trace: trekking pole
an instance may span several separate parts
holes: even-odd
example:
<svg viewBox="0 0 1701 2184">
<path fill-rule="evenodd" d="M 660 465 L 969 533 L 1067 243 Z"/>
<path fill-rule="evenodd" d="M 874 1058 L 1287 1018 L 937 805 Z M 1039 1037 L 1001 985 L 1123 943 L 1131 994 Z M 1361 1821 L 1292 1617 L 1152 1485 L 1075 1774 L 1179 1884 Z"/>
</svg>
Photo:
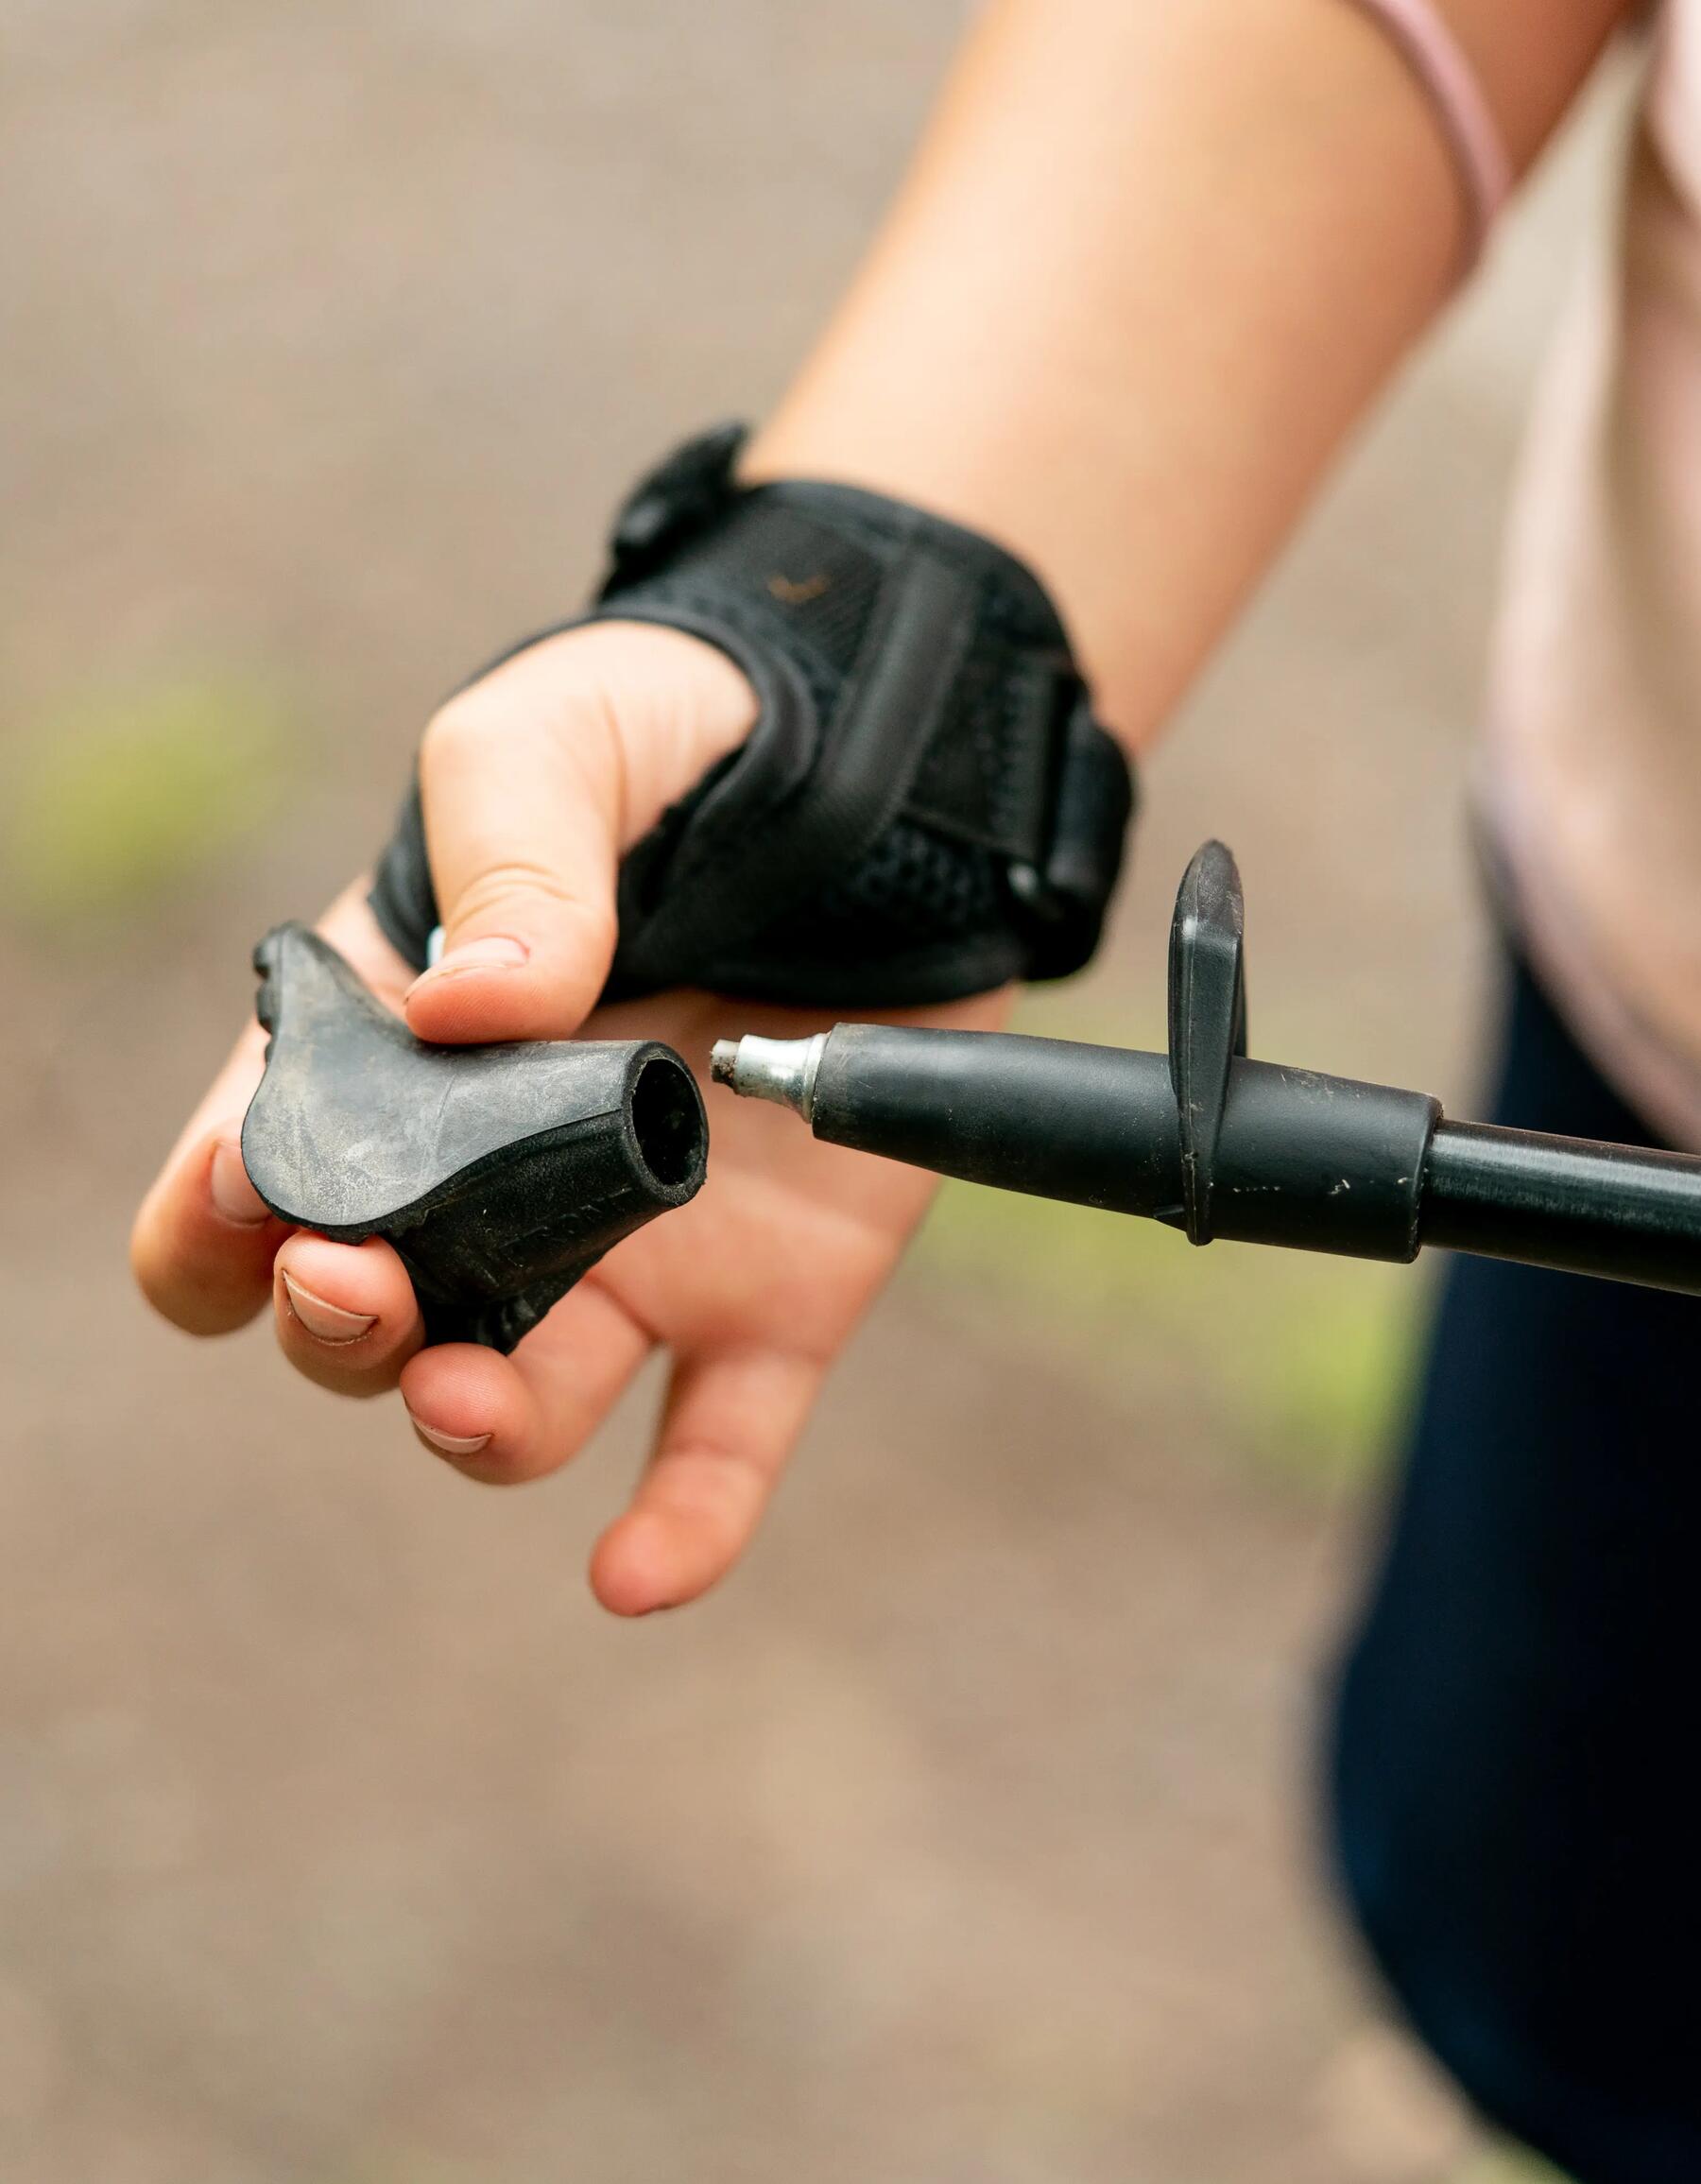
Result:
<svg viewBox="0 0 1701 2184">
<path fill-rule="evenodd" d="M 1425 1245 L 1701 1295 L 1701 1159 L 1448 1120 L 1434 1097 L 1247 1058 L 1243 890 L 1231 852 L 1210 841 L 1192 859 L 1178 895 L 1170 941 L 1167 1056 L 1014 1035 L 850 1024 L 795 1042 L 750 1037 L 715 1045 L 712 1074 L 735 1092 L 792 1108 L 820 1139 L 979 1183 L 1157 1219 L 1203 1246 L 1216 1237 L 1406 1263 Z"/>
</svg>

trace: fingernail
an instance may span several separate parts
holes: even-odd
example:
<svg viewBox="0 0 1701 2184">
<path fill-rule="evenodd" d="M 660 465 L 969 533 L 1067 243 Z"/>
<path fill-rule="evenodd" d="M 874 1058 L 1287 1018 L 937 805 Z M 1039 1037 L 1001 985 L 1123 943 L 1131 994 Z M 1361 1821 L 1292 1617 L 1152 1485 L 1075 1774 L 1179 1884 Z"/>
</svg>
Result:
<svg viewBox="0 0 1701 2184">
<path fill-rule="evenodd" d="M 434 1448 L 447 1455 L 460 1457 L 473 1454 L 485 1447 L 492 1436 L 489 1432 L 474 1436 L 455 1436 L 429 1426 L 409 1412 L 408 1417 L 418 1434 Z"/>
<path fill-rule="evenodd" d="M 247 1173 L 237 1143 L 220 1139 L 213 1150 L 208 1178 L 209 1192 L 217 1212 L 233 1226 L 248 1228 L 264 1225 L 270 1212 L 260 1197 Z"/>
<path fill-rule="evenodd" d="M 524 942 L 507 936 L 489 936 L 459 943 L 445 952 L 415 983 L 414 991 L 428 981 L 438 981 L 466 972 L 517 968 L 528 961 L 529 950 Z"/>
<path fill-rule="evenodd" d="M 318 1339 L 331 1346 L 345 1346 L 360 1339 L 376 1324 L 376 1315 L 356 1313 L 338 1307 L 318 1297 L 284 1272 L 283 1281 L 292 1313 L 304 1328 Z"/>
</svg>

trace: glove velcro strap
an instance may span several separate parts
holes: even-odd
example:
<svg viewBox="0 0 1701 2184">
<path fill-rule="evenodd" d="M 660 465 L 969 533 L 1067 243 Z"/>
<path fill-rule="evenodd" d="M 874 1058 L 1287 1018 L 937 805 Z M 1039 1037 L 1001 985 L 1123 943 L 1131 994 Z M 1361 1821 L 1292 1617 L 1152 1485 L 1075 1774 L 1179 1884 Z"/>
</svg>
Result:
<svg viewBox="0 0 1701 2184">
<path fill-rule="evenodd" d="M 1040 585 L 1003 550 L 954 525 L 853 488 L 787 482 L 738 491 L 730 481 L 738 439 L 725 430 L 684 448 L 633 494 L 615 530 L 613 569 L 588 620 L 645 620 L 692 632 L 725 650 L 753 681 L 761 710 L 750 738 L 666 815 L 624 861 L 619 885 L 620 938 L 610 998 L 691 984 L 757 999 L 836 1007 L 915 1005 L 959 997 L 1018 978 L 1066 975 L 1091 956 L 1116 876 L 1133 795 L 1126 761 L 1095 724 L 1056 614 Z M 381 923 L 410 960 L 421 963 L 434 912 L 416 796 L 381 867 L 371 900 Z"/>
</svg>

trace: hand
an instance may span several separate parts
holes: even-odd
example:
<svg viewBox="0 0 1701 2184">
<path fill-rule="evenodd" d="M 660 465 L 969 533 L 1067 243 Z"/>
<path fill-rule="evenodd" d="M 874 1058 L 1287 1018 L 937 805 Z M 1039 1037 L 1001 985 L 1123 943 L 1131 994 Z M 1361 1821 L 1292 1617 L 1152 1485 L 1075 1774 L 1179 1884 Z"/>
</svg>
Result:
<svg viewBox="0 0 1701 2184">
<path fill-rule="evenodd" d="M 619 1245 L 507 1358 L 468 1344 L 422 1349 L 420 1316 L 403 1263 L 381 1238 L 350 1247 L 289 1228 L 267 1212 L 241 1166 L 240 1123 L 262 1070 L 265 1035 L 252 1023 L 195 1114 L 137 1215 L 131 1255 L 142 1289 L 166 1317 L 200 1335 L 235 1330 L 271 1299 L 280 1345 L 294 1367 L 334 1393 L 367 1396 L 398 1388 L 421 1442 L 475 1480 L 513 1484 L 551 1471 L 581 1449 L 655 1346 L 672 1352 L 671 1377 L 652 1456 L 627 1509 L 596 1544 L 590 1577 L 598 1600 L 622 1615 L 682 1604 L 719 1579 L 748 1541 L 833 1359 L 892 1267 L 932 1195 L 927 1176 L 816 1143 L 790 1115 L 712 1090 L 710 1178 L 696 1201 Z M 719 651 L 676 630 L 612 622 L 567 633 L 524 651 L 449 704 L 428 728 L 420 761 L 427 835 L 446 937 L 440 962 L 418 979 L 379 932 L 359 881 L 331 908 L 320 928 L 421 1039 L 448 1043 L 517 1039 L 654 1037 L 675 1045 L 705 1078 L 712 1041 L 745 1030 L 800 1037 L 833 1021 L 677 992 L 593 1012 L 615 946 L 614 890 L 619 856 L 752 727 L 756 701 L 742 673 Z M 991 1025 L 1002 1011 L 993 996 L 931 1017 L 963 1026 Z"/>
</svg>

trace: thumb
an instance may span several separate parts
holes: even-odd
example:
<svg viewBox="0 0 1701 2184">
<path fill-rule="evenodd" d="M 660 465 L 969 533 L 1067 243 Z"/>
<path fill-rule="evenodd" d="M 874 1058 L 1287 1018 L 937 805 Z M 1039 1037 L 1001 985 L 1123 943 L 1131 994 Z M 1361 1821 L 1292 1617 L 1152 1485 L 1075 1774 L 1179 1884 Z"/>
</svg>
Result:
<svg viewBox="0 0 1701 2184">
<path fill-rule="evenodd" d="M 615 889 L 620 855 L 749 728 L 755 705 L 748 684 L 724 654 L 673 630 L 610 623 L 568 632 L 525 650 L 452 701 L 431 723 L 421 748 L 420 780 L 427 844 L 444 929 L 441 957 L 413 985 L 404 1003 L 408 1025 L 422 1039 L 445 1043 L 569 1037 L 589 1014 L 606 981 L 616 940 Z"/>
</svg>

